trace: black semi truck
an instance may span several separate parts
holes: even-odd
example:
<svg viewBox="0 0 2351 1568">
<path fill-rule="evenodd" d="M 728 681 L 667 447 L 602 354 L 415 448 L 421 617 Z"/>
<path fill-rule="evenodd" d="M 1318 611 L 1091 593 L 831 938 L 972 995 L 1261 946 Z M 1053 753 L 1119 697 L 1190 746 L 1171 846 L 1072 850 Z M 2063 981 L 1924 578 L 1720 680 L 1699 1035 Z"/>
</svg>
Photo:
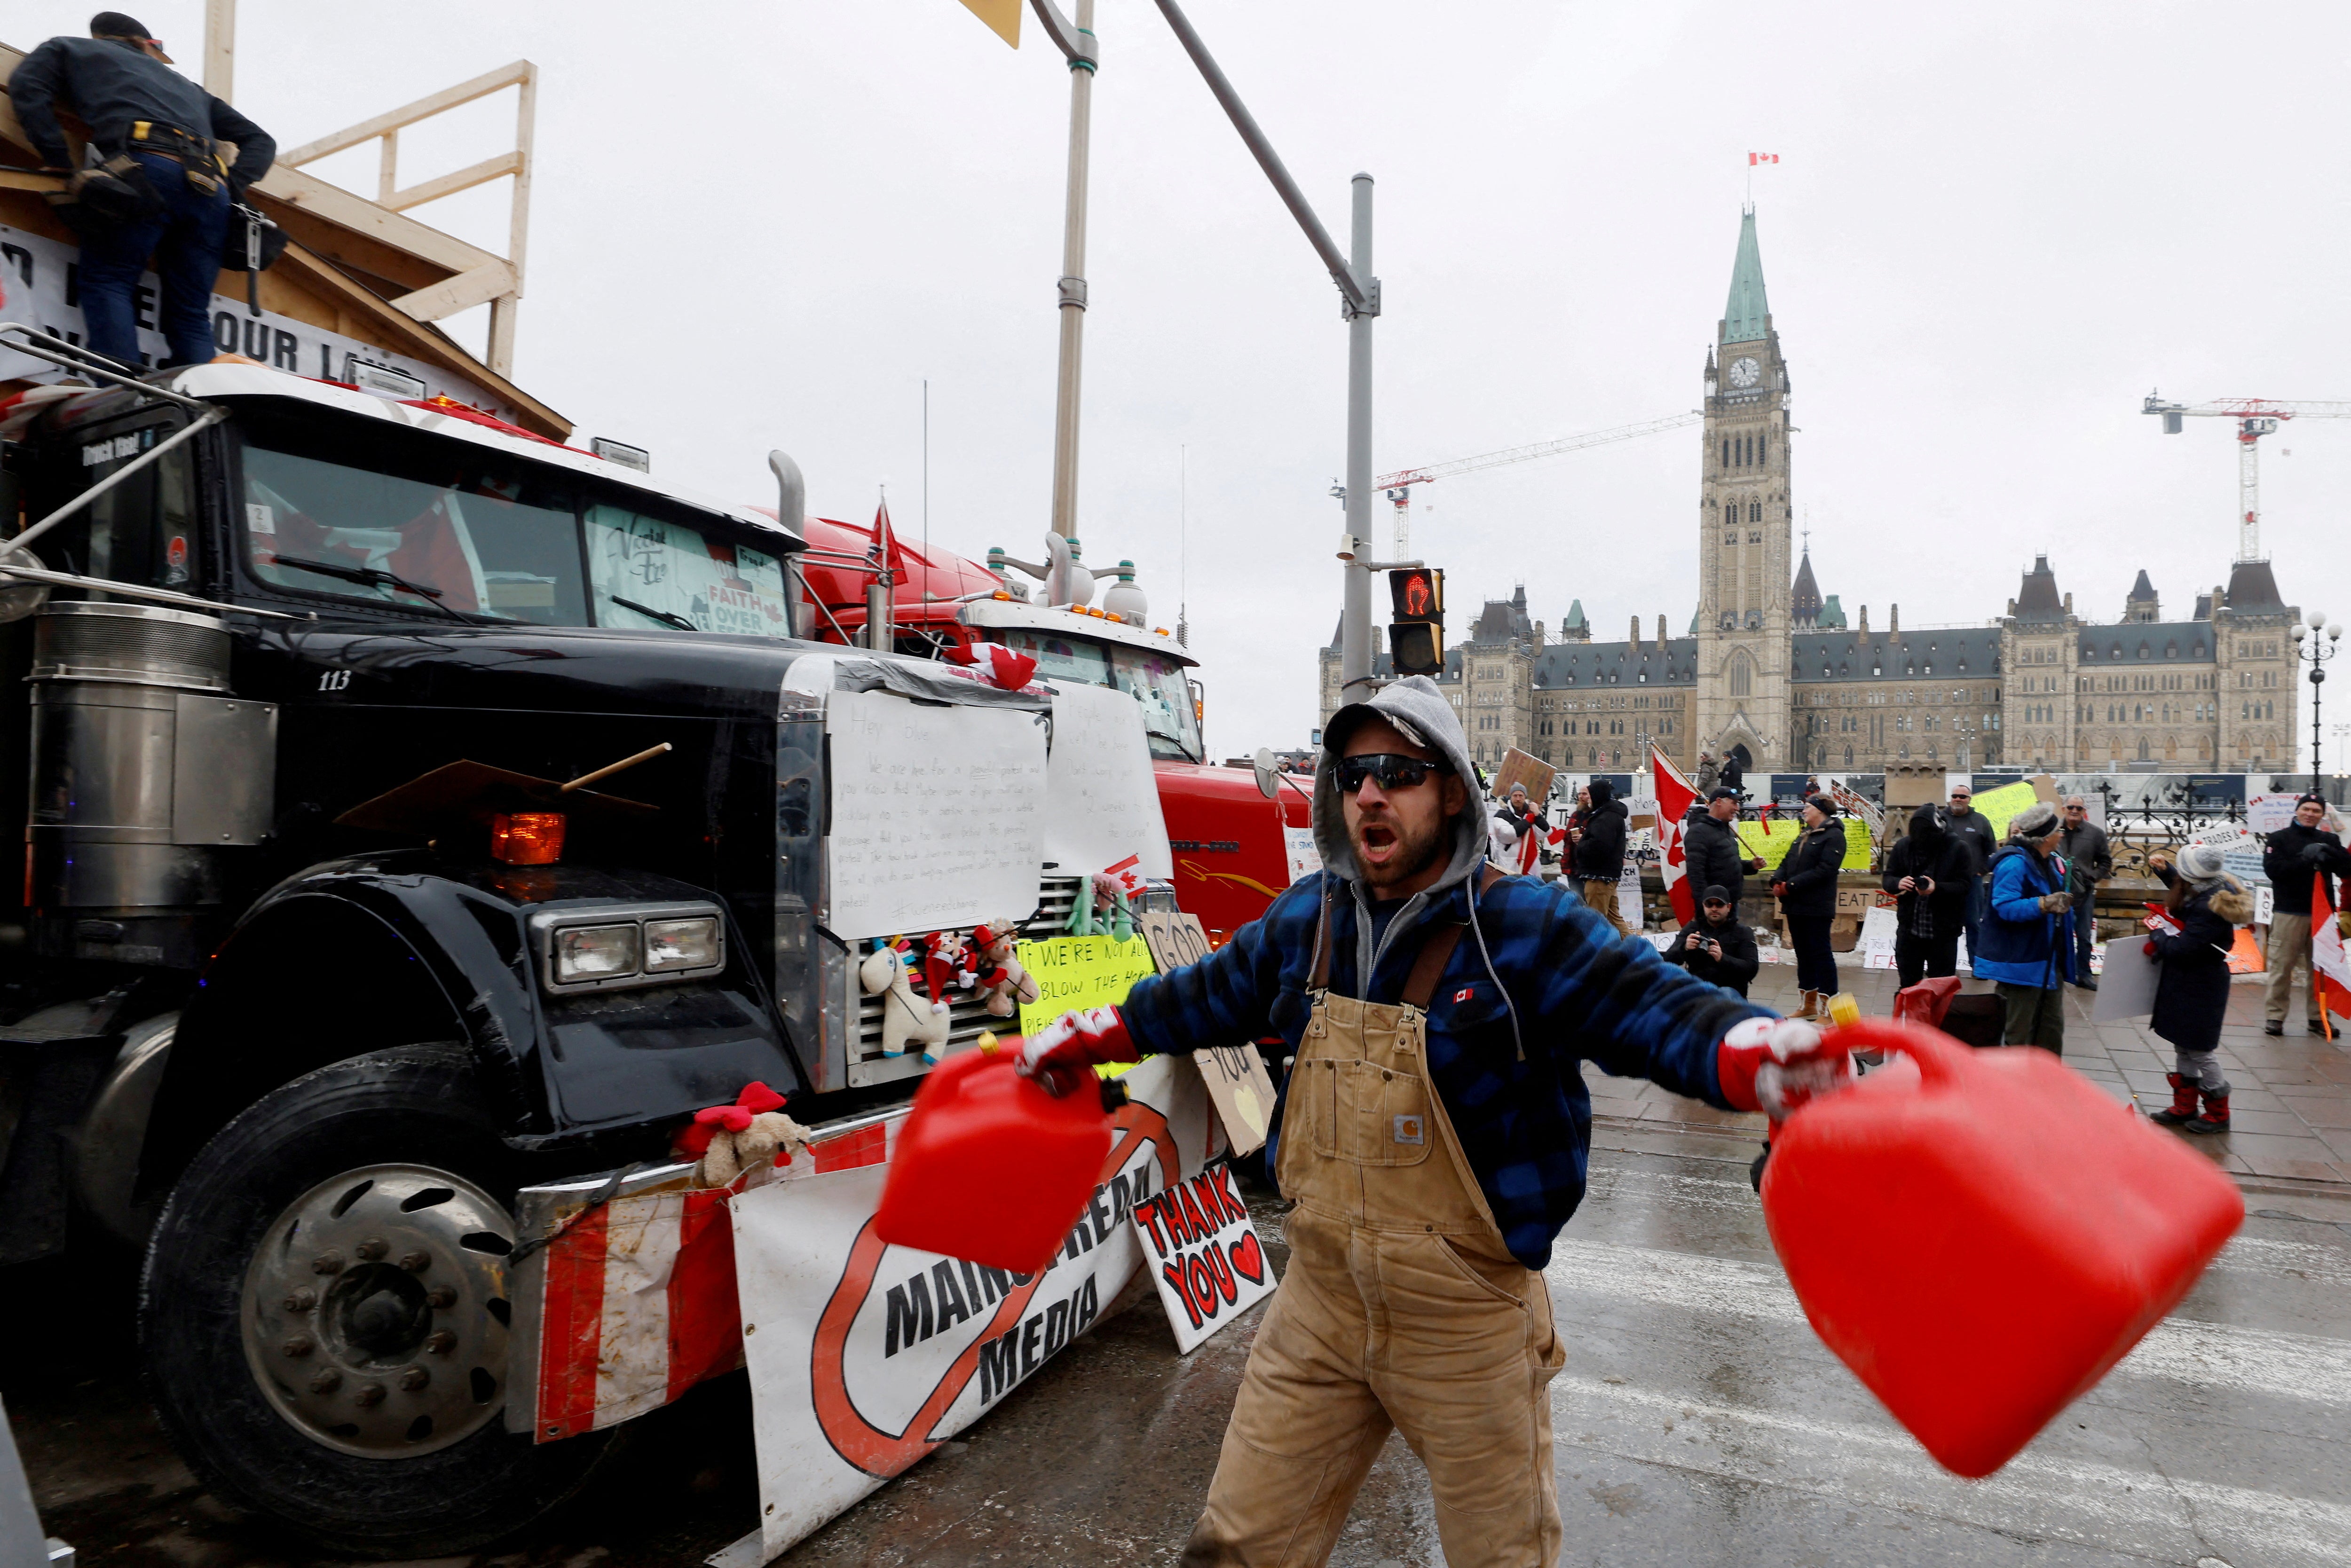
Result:
<svg viewBox="0 0 2351 1568">
<path fill-rule="evenodd" d="M 63 354 L 92 384 L 0 405 L 5 478 L 0 528 L 0 819 L 26 824 L 24 869 L 0 895 L 0 1267 L 47 1256 L 92 1233 L 145 1250 L 140 1333 L 145 1376 L 175 1446 L 214 1490 L 338 1552 L 403 1557 L 460 1552 L 512 1531 L 583 1484 L 609 1433 L 537 1446 L 506 1420 L 517 1188 L 664 1158 L 675 1128 L 756 1080 L 788 1094 L 803 1121 L 904 1100 L 922 1059 L 884 1056 L 851 945 L 827 930 L 825 686 L 791 674 L 800 661 L 858 662 L 865 682 L 924 702 L 1042 703 L 953 680 L 932 664 L 797 641 L 798 472 L 783 462 L 783 520 L 713 502 L 455 405 L 228 364 L 135 378 Z M 1033 863 L 1034 929 L 1058 925 L 1079 884 Z M 990 1021 L 958 1001 L 956 1039 Z M 564 787 L 628 758 L 637 765 L 580 789 Z"/>
</svg>

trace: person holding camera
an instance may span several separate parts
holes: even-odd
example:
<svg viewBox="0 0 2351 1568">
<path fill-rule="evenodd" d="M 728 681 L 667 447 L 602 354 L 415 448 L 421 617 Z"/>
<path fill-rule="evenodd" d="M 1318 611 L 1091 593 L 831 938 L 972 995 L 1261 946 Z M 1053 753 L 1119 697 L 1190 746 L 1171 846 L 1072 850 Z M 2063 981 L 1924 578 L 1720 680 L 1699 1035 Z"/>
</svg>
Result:
<svg viewBox="0 0 2351 1568">
<path fill-rule="evenodd" d="M 1896 959 L 1899 986 L 1908 988 L 1924 977 L 1955 976 L 1958 940 L 1963 929 L 1973 883 L 1973 862 L 1968 848 L 1947 833 L 1938 807 L 1928 803 L 1914 812 L 1907 835 L 1889 849 L 1881 880 L 1883 891 L 1897 895 Z"/>
<path fill-rule="evenodd" d="M 1663 954 L 1667 962 L 1685 968 L 1693 976 L 1745 998 L 1760 966 L 1760 955 L 1752 935 L 1736 917 L 1736 906 L 1727 888 L 1710 884 L 1704 888 L 1698 916 L 1684 926 Z"/>
</svg>

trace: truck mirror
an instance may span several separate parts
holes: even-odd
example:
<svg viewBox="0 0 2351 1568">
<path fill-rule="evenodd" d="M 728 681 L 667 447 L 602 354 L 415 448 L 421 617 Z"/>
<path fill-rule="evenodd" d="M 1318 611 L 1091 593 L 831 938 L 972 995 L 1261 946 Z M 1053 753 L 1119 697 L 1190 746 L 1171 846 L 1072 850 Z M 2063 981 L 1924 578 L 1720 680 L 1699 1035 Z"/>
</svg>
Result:
<svg viewBox="0 0 2351 1568">
<path fill-rule="evenodd" d="M 1270 747 L 1259 747 L 1253 758 L 1253 768 L 1257 788 L 1269 800 L 1278 799 L 1279 785 L 1277 758 Z"/>
</svg>

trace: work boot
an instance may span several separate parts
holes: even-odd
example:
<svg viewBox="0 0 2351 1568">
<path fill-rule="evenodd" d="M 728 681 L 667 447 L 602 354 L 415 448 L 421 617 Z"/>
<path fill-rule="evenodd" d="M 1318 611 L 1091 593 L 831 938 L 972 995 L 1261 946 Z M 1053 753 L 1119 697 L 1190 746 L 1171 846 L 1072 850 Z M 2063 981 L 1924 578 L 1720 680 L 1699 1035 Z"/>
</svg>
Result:
<svg viewBox="0 0 2351 1568">
<path fill-rule="evenodd" d="M 2149 1120 L 2167 1126 L 2183 1126 L 2191 1122 L 2198 1113 L 2199 1086 L 2176 1072 L 2166 1073 L 2167 1082 L 2171 1086 L 2173 1098 L 2169 1108 L 2151 1114 Z"/>
<path fill-rule="evenodd" d="M 2272 1037 L 2282 1037 L 2283 1033 L 2283 1021 L 2280 1019 L 2271 1019 L 2264 1023 L 2263 1033 Z"/>
<path fill-rule="evenodd" d="M 2226 1134 L 2230 1129 L 2229 1095 L 2206 1093 L 2202 1095 L 2204 1108 L 2203 1114 L 2186 1124 L 2187 1131 L 2199 1134 Z"/>
<path fill-rule="evenodd" d="M 1813 1020 L 1822 1016 L 1821 993 L 1807 989 L 1801 992 L 1802 1003 L 1800 1010 L 1790 1016 L 1797 1019 Z"/>
</svg>

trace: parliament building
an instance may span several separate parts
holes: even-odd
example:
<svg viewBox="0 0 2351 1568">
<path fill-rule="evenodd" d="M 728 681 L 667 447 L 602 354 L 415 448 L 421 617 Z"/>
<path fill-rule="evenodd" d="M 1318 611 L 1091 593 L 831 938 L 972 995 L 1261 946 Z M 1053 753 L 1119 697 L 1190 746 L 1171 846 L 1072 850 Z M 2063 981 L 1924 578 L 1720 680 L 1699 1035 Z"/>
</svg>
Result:
<svg viewBox="0 0 2351 1568">
<path fill-rule="evenodd" d="M 2166 620 L 2160 597 L 2143 569 L 2111 620 L 2078 612 L 2044 556 L 2036 559 L 2001 616 L 1970 623 L 1903 626 L 1896 605 L 1879 627 L 1821 592 L 1808 552 L 1794 549 L 1791 373 L 1767 302 L 1753 210 L 1743 213 L 1727 307 L 1706 358 L 1697 521 L 1701 569 L 1697 611 L 1679 637 L 1659 614 L 1651 637 L 1631 615 L 1627 640 L 1596 643 L 1579 598 L 1555 630 L 1531 617 L 1524 590 L 1484 603 L 1448 653 L 1439 683 L 1459 711 L 1474 757 L 1490 765 L 1514 746 L 1569 772 L 1635 771 L 1654 741 L 1687 771 L 1703 748 L 1763 772 L 1879 771 L 1891 762 L 1940 763 L 1954 770 L 2023 766 L 2066 771 L 2258 772 L 2293 768 L 2296 753 L 2296 608 L 2283 604 L 2269 562 L 2241 559 L 2180 618 Z M 1336 639 L 1321 653 L 1321 719 L 1340 704 Z M 1375 632 L 1376 674 L 1394 674 Z"/>
</svg>

